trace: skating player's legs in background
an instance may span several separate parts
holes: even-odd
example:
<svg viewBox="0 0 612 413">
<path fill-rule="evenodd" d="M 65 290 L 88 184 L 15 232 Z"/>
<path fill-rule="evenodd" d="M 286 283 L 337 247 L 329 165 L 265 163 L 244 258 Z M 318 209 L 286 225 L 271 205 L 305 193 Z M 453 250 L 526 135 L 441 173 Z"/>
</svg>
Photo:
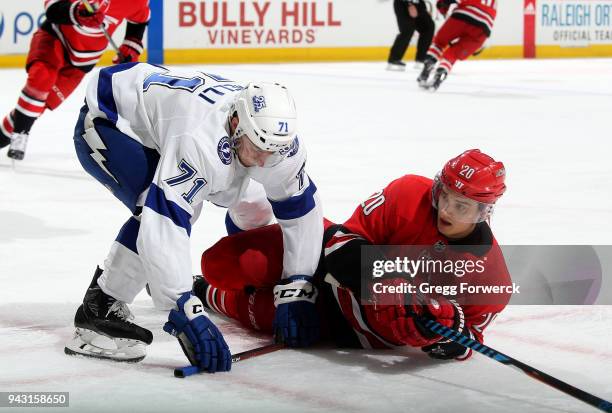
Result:
<svg viewBox="0 0 612 413">
<path fill-rule="evenodd" d="M 64 57 L 64 49 L 58 38 L 40 28 L 33 36 L 31 43 L 26 65 L 28 75 L 26 83 L 18 99 L 15 109 L 2 120 L 2 132 L 0 136 L 0 145 L 4 146 L 8 143 L 12 143 L 8 155 L 15 159 L 23 159 L 27 142 L 27 137 L 32 126 L 36 119 L 44 112 L 49 94 L 56 82 L 59 70 L 66 64 Z M 12 138 L 12 142 L 6 141 Z"/>
<path fill-rule="evenodd" d="M 439 61 L 439 67 L 444 67 L 449 73 L 457 60 L 464 60 L 468 58 L 482 46 L 487 39 L 487 35 L 481 28 L 457 19 L 451 17 L 442 27 L 436 35 L 432 45 L 427 53 Z"/>
<path fill-rule="evenodd" d="M 424 69 L 417 80 L 420 86 L 424 88 L 436 90 L 446 78 L 457 60 L 464 60 L 468 58 L 482 47 L 487 38 L 485 31 L 481 28 L 458 19 L 451 16 L 444 24 L 436 34 L 428 51 Z M 437 68 L 434 76 L 432 80 L 428 81 L 430 75 L 437 63 Z"/>
</svg>

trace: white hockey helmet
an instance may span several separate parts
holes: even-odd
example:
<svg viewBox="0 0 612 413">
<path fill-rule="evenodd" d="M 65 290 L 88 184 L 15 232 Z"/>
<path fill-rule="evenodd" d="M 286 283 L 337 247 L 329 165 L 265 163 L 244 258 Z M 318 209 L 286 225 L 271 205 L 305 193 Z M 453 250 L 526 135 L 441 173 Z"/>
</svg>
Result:
<svg viewBox="0 0 612 413">
<path fill-rule="evenodd" d="M 260 149 L 264 151 L 286 153 L 293 143 L 296 135 L 297 125 L 297 114 L 294 100 L 286 87 L 277 83 L 265 82 L 249 83 L 238 95 L 230 114 L 238 113 L 239 122 L 233 137 L 239 137 L 246 134 L 250 141 Z"/>
</svg>

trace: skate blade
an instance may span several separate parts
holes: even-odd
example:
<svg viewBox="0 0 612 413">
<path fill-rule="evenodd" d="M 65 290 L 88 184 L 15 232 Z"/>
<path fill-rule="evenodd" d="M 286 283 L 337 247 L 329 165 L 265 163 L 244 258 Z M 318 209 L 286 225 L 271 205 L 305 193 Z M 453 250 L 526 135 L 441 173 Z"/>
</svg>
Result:
<svg viewBox="0 0 612 413">
<path fill-rule="evenodd" d="M 389 71 L 393 71 L 402 72 L 406 71 L 406 67 L 404 66 L 394 65 L 392 64 L 388 64 L 387 69 Z"/>
<path fill-rule="evenodd" d="M 138 362 L 144 359 L 146 355 L 146 343 L 137 340 L 121 338 L 113 338 L 102 335 L 88 329 L 77 328 L 73 339 L 65 345 L 64 352 L 68 355 L 77 355 L 100 359 L 106 359 L 121 362 Z M 114 345 L 116 348 L 110 348 L 109 344 Z"/>
</svg>

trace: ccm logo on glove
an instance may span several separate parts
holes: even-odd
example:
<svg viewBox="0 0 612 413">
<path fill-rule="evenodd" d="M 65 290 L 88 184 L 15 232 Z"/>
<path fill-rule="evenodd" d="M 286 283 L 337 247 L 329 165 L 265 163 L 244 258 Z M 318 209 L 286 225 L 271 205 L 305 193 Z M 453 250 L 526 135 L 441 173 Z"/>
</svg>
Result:
<svg viewBox="0 0 612 413">
<path fill-rule="evenodd" d="M 187 300 L 183 306 L 185 310 L 185 314 L 189 320 L 193 320 L 196 317 L 203 314 L 207 315 L 200 300 L 195 296 L 193 296 Z"/>
<path fill-rule="evenodd" d="M 307 301 L 311 303 L 315 303 L 318 292 L 316 288 L 307 280 L 299 279 L 285 285 L 278 285 L 274 287 L 274 302 L 275 306 L 289 302 L 300 301 Z"/>
</svg>

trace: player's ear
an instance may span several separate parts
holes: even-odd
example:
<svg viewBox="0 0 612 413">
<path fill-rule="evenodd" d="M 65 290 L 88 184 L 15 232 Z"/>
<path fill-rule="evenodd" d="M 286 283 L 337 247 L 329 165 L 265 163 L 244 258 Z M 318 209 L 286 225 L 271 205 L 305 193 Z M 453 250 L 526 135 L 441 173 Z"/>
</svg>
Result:
<svg viewBox="0 0 612 413">
<path fill-rule="evenodd" d="M 237 112 L 234 112 L 230 117 L 230 123 L 232 130 L 232 134 L 238 126 L 239 122 L 239 120 Z"/>
</svg>

